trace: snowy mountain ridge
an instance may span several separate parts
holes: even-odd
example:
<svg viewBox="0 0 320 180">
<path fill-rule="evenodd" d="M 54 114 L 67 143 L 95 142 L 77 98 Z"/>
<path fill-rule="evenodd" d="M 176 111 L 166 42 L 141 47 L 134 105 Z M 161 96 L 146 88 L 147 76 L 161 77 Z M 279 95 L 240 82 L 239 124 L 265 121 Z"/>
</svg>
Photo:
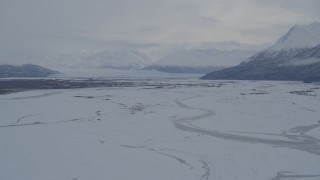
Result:
<svg viewBox="0 0 320 180">
<path fill-rule="evenodd" d="M 256 54 L 249 58 L 248 61 L 242 63 L 237 66 L 210 73 L 202 77 L 202 79 L 217 79 L 250 80 L 272 80 L 309 81 L 320 81 L 320 23 L 316 22 L 309 25 L 299 26 L 294 26 L 271 47 Z"/>
<path fill-rule="evenodd" d="M 140 52 L 136 51 L 120 51 L 111 53 L 106 51 L 102 51 L 104 52 L 97 53 L 87 57 L 87 60 L 91 62 L 98 62 L 97 66 L 103 68 L 125 69 L 139 69 L 144 67 L 147 65 L 152 63 L 152 59 L 146 55 Z"/>
<path fill-rule="evenodd" d="M 275 51 L 286 50 L 295 49 L 308 48 L 313 47 L 320 43 L 320 22 L 314 22 L 308 25 L 296 25 L 293 27 L 284 35 L 272 46 L 268 49 L 271 50 Z"/>
<path fill-rule="evenodd" d="M 219 50 L 214 48 L 210 49 L 191 49 L 183 48 L 171 53 L 152 64 L 143 68 L 145 70 L 155 70 L 164 72 L 175 73 L 183 73 L 200 74 L 204 74 L 225 68 L 226 67 L 230 67 L 238 64 L 242 62 L 249 57 L 255 53 L 255 51 L 243 50 Z"/>
<path fill-rule="evenodd" d="M 11 65 L 3 64 L 5 65 L 0 65 L 0 78 L 19 77 L 48 77 L 54 75 L 58 75 L 59 73 L 59 72 L 36 65 L 30 64 L 26 64 L 19 66 Z"/>
<path fill-rule="evenodd" d="M 155 47 L 143 49 L 122 50 L 112 51 L 82 51 L 66 54 L 51 54 L 43 57 L 36 63 L 44 66 L 57 69 L 118 69 L 122 70 L 139 69 L 147 69 L 168 72 L 172 72 L 175 68 L 178 72 L 191 73 L 197 72 L 203 74 L 210 72 L 210 69 L 221 69 L 221 67 L 229 67 L 238 64 L 258 51 L 250 49 L 245 50 L 237 48 L 231 47 L 231 50 L 222 50 L 215 48 L 201 47 L 192 47 L 188 44 L 179 46 L 172 45 Z M 237 46 L 242 46 L 239 42 Z M 227 42 L 226 46 L 231 46 L 228 44 Z"/>
<path fill-rule="evenodd" d="M 152 59 L 146 55 L 140 52 L 136 51 L 128 51 L 124 50 L 122 51 L 117 51 L 113 52 L 111 51 L 89 52 L 79 52 L 71 54 L 55 54 L 47 56 L 42 58 L 39 63 L 49 67 L 62 68 L 86 68 L 90 69 L 95 68 L 125 69 L 139 69 L 144 67 L 152 63 Z"/>
<path fill-rule="evenodd" d="M 230 66 L 238 64 L 249 57 L 254 54 L 254 51 L 236 50 L 229 50 L 207 49 L 182 49 L 180 50 L 170 54 L 154 63 L 153 65 L 163 65 L 186 66 L 191 66 L 189 67 L 196 66 Z"/>
</svg>

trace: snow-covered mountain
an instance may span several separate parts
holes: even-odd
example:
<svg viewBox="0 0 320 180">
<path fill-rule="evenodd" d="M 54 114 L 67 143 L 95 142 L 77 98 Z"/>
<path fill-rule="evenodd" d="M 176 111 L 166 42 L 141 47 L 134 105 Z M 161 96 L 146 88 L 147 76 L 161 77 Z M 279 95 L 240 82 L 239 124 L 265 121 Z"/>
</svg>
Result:
<svg viewBox="0 0 320 180">
<path fill-rule="evenodd" d="M 225 67 L 229 67 L 238 64 L 242 62 L 255 53 L 255 51 L 237 50 L 229 50 L 207 49 L 188 49 L 185 48 L 174 51 L 176 52 L 171 53 L 157 61 L 153 64 L 144 68 L 149 70 L 152 69 L 160 71 L 169 72 L 182 73 L 180 72 L 187 73 L 207 73 L 211 71 L 221 69 Z"/>
<path fill-rule="evenodd" d="M 10 65 L 0 65 L 0 78 L 15 77 L 47 77 L 52 75 L 59 74 L 59 72 L 49 69 L 39 66 L 31 64 L 25 64 L 20 66 Z"/>
<path fill-rule="evenodd" d="M 189 43 L 184 44 L 185 49 L 186 48 L 193 49 L 216 49 L 224 51 L 237 50 L 251 51 L 255 51 L 257 52 L 270 46 L 271 44 L 266 43 L 262 44 L 250 44 L 242 43 L 235 41 L 223 41 L 221 42 L 211 42 L 193 43 Z"/>
<path fill-rule="evenodd" d="M 313 47 L 320 43 L 320 22 L 314 22 L 308 25 L 296 25 L 293 27 L 284 35 L 272 46 L 271 45 L 270 50 L 278 51 L 283 50 L 297 49 L 308 48 Z"/>
<path fill-rule="evenodd" d="M 144 54 L 136 51 L 120 51 L 111 53 L 106 51 L 104 51 L 92 55 L 88 57 L 87 56 L 87 61 L 97 63 L 98 68 L 99 67 L 105 68 L 124 69 L 139 69 L 144 67 L 152 62 L 151 58 Z"/>
<path fill-rule="evenodd" d="M 170 54 L 154 63 L 154 65 L 164 65 L 187 66 L 230 66 L 238 64 L 246 59 L 251 56 L 254 52 L 250 51 L 235 50 L 225 51 L 220 50 L 216 49 L 181 49 L 181 50 L 174 53 Z"/>
<path fill-rule="evenodd" d="M 191 66 L 173 65 L 151 65 L 144 68 L 142 69 L 145 70 L 154 70 L 162 72 L 171 73 L 178 73 L 195 74 L 204 74 L 215 71 L 220 70 L 225 68 L 226 67 L 214 66 Z"/>
<path fill-rule="evenodd" d="M 76 68 L 99 68 L 122 69 L 140 69 L 152 63 L 152 60 L 146 55 L 140 52 L 136 51 L 127 51 L 115 51 L 114 52 L 110 51 L 90 52 L 83 52 L 83 51 L 70 54 L 54 54 L 43 57 L 40 61 L 40 63 L 49 67 L 62 68 L 71 68 L 69 69 Z"/>
<path fill-rule="evenodd" d="M 204 74 L 216 70 L 238 64 L 242 62 L 255 53 L 262 47 L 258 45 L 254 48 L 250 45 L 233 42 L 219 43 L 202 43 L 198 44 L 188 43 L 179 44 L 161 45 L 146 48 L 129 50 L 104 51 L 82 51 L 66 54 L 51 54 L 41 58 L 37 63 L 44 66 L 62 70 L 67 69 L 116 69 L 125 70 L 134 69 L 155 70 L 164 72 L 187 73 L 199 73 Z"/>
<path fill-rule="evenodd" d="M 301 26 L 294 26 L 272 46 L 269 48 L 260 52 L 249 58 L 247 62 L 244 62 L 237 66 L 225 69 L 208 74 L 201 79 L 231 79 L 254 80 L 291 80 L 320 81 L 320 23 L 316 22 L 309 25 Z"/>
</svg>

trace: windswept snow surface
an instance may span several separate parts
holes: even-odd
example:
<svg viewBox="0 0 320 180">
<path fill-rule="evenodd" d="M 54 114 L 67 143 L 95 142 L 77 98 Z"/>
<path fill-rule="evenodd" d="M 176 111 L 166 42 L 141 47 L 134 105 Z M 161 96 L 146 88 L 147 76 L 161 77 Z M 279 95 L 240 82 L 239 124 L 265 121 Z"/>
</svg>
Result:
<svg viewBox="0 0 320 180">
<path fill-rule="evenodd" d="M 299 179 L 315 180 L 320 178 L 320 85 L 296 82 L 248 81 L 209 81 L 172 79 L 164 81 L 160 80 L 146 81 L 143 86 L 127 87 L 110 87 L 66 90 L 45 90 L 29 91 L 4 95 L 0 95 L 0 112 L 1 116 L 0 127 L 0 179 L 47 180 L 85 180 L 89 179 L 102 180 L 108 179 L 119 180 L 224 180 L 237 179 L 241 180 L 258 179 L 280 180 Z"/>
</svg>

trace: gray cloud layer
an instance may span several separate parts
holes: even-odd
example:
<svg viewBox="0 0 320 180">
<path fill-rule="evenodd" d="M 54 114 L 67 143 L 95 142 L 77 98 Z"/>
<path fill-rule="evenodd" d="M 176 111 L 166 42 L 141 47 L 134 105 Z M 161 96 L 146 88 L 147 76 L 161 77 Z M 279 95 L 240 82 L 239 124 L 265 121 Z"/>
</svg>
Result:
<svg viewBox="0 0 320 180">
<path fill-rule="evenodd" d="M 170 43 L 193 42 L 212 42 L 233 40 L 248 43 L 258 43 L 273 42 L 289 28 L 295 24 L 306 24 L 320 19 L 320 0 L 206 0 L 0 0 L 0 62 L 4 59 L 15 59 L 53 52 L 66 52 L 81 49 L 88 49 L 107 48 L 115 43 L 120 46 L 121 42 L 126 46 L 133 46 L 132 42 L 142 45 L 141 43 Z"/>
</svg>

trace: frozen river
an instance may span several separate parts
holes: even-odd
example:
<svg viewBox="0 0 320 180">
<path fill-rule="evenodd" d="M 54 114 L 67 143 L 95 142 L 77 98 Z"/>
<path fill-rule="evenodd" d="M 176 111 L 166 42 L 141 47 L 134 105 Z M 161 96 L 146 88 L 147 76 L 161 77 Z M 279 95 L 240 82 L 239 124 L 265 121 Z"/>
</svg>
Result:
<svg viewBox="0 0 320 180">
<path fill-rule="evenodd" d="M 13 86 L 11 90 L 1 88 L 4 95 L 0 95 L 0 170 L 0 179 L 49 180 L 85 180 L 89 179 L 136 180 L 229 180 L 233 179 L 246 180 L 255 179 L 278 180 L 301 179 L 320 180 L 320 85 L 297 82 L 250 81 L 210 81 L 173 79 L 101 80 L 84 80 L 52 81 L 36 89 Z"/>
</svg>

